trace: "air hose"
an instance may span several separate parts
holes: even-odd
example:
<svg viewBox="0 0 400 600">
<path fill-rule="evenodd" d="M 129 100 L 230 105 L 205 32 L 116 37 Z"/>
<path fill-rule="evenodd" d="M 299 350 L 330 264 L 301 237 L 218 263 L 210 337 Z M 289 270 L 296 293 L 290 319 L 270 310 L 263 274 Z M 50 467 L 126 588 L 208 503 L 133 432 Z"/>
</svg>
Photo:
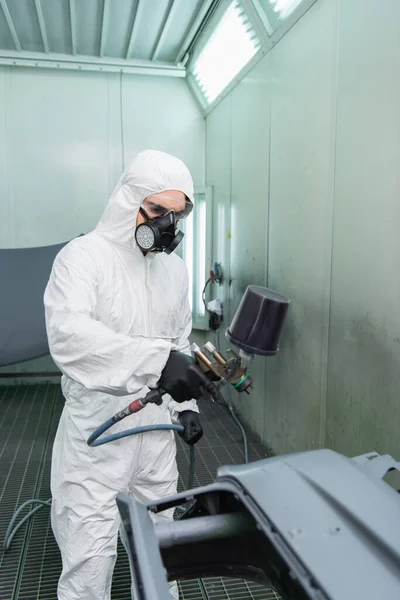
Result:
<svg viewBox="0 0 400 600">
<path fill-rule="evenodd" d="M 244 457 L 244 463 L 249 463 L 248 444 L 247 436 L 243 426 L 235 412 L 229 386 L 227 386 L 228 401 L 221 395 L 224 401 L 224 403 L 241 432 L 243 441 Z M 220 333 L 219 329 L 216 329 L 215 336 L 216 347 L 219 353 L 220 351 Z"/>
<path fill-rule="evenodd" d="M 166 424 L 151 425 L 134 428 L 123 431 L 105 436 L 99 439 L 98 438 L 101 434 L 112 426 L 115 422 L 110 419 L 93 432 L 93 433 L 88 439 L 88 445 L 92 447 L 96 447 L 128 436 L 154 431 L 162 430 L 166 431 L 170 430 L 179 432 L 183 432 L 184 428 L 182 425 Z"/>
<path fill-rule="evenodd" d="M 171 431 L 183 432 L 184 428 L 182 425 L 174 424 L 157 424 L 133 428 L 123 431 L 107 435 L 100 438 L 101 435 L 119 421 L 128 416 L 143 409 L 147 403 L 152 402 L 160 405 L 162 390 L 150 391 L 144 399 L 136 400 L 102 424 L 88 437 L 87 444 L 91 447 L 96 447 L 129 436 L 154 431 Z M 38 499 L 32 499 L 25 502 L 14 513 L 6 531 L 3 546 L 4 553 L 8 550 L 12 540 L 20 528 L 39 510 L 45 506 L 50 507 L 52 500 L 51 498 L 45 501 Z M 195 466 L 195 447 L 190 445 L 189 468 L 188 489 L 192 488 L 194 484 Z M 28 512 L 15 528 L 14 527 L 16 521 L 20 513 L 31 504 L 37 504 L 34 508 Z M 185 511 L 177 518 L 182 518 L 186 511 Z"/>
<path fill-rule="evenodd" d="M 45 501 L 38 499 L 32 499 L 25 502 L 16 510 L 10 522 L 6 531 L 3 544 L 3 549 L 5 553 L 9 548 L 12 540 L 18 531 L 30 517 L 34 515 L 37 511 L 45 506 L 51 507 L 51 498 Z M 15 523 L 19 515 L 23 510 L 27 506 L 31 504 L 39 504 L 34 508 L 19 522 L 17 526 L 13 529 Z"/>
<path fill-rule="evenodd" d="M 176 424 L 159 424 L 143 426 L 130 429 L 100 437 L 104 432 L 111 428 L 114 424 L 138 410 L 132 410 L 132 407 L 138 402 L 144 407 L 150 400 L 144 401 L 150 397 L 151 391 L 145 399 L 132 403 L 122 411 L 116 414 L 101 425 L 95 430 L 87 440 L 87 444 L 92 447 L 96 447 L 129 436 L 152 431 L 166 431 L 170 430 L 180 432 L 184 432 L 184 426 Z M 192 488 L 194 484 L 195 468 L 195 447 L 191 444 L 189 456 L 189 466 L 188 489 Z"/>
</svg>

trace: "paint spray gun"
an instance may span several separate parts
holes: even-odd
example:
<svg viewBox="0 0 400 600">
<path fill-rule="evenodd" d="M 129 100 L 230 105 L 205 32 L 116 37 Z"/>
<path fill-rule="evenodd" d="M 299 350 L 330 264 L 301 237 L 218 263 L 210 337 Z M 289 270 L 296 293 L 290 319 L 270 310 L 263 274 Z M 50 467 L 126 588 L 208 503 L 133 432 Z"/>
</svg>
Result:
<svg viewBox="0 0 400 600">
<path fill-rule="evenodd" d="M 219 385 L 231 384 L 237 392 L 245 392 L 249 394 L 252 388 L 253 379 L 247 371 L 247 364 L 245 363 L 243 354 L 239 355 L 230 349 L 231 358 L 227 359 L 219 352 L 211 342 L 207 342 L 204 346 L 204 351 L 194 343 L 191 347 L 192 352 L 196 359 L 199 367 L 204 371 L 207 376 Z M 253 356 L 246 355 L 249 363 Z"/>
<path fill-rule="evenodd" d="M 253 380 L 248 371 L 248 367 L 255 355 L 270 356 L 277 354 L 279 339 L 290 302 L 288 298 L 272 290 L 259 286 L 252 285 L 248 286 L 232 321 L 226 333 L 226 338 L 239 349 L 239 354 L 229 348 L 230 359 L 225 358 L 221 352 L 209 341 L 204 346 L 203 351 L 198 345 L 194 344 L 190 347 L 199 367 L 219 386 L 230 384 L 237 392 L 249 394 L 252 390 Z"/>
<path fill-rule="evenodd" d="M 290 300 L 277 292 L 261 286 L 249 285 L 246 290 L 229 328 L 226 332 L 226 339 L 239 349 L 239 354 L 229 349 L 230 358 L 226 359 L 220 351 L 210 342 L 206 343 L 203 350 L 194 343 L 191 348 L 192 352 L 197 364 L 218 389 L 227 384 L 232 385 L 237 392 L 249 394 L 252 389 L 253 380 L 248 371 L 248 367 L 254 355 L 271 356 L 277 353 L 279 339 L 289 305 Z M 94 431 L 87 442 L 90 446 L 98 445 L 136 433 L 143 432 L 142 428 L 120 432 L 99 439 L 99 436 L 115 424 L 130 415 L 139 412 L 148 404 L 153 403 L 158 405 L 162 403 L 165 390 L 158 388 L 149 391 L 144 398 L 135 399 L 127 406 Z M 182 427 L 178 425 L 164 425 L 168 429 Z"/>
</svg>

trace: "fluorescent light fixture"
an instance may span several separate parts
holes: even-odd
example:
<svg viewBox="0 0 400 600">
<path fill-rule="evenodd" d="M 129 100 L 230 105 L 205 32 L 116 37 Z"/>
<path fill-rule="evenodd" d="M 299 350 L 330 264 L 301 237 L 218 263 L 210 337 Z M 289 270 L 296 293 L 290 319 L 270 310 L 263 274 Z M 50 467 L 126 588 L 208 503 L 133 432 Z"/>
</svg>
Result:
<svg viewBox="0 0 400 600">
<path fill-rule="evenodd" d="M 189 286 L 189 301 L 191 310 L 193 311 L 193 296 L 194 274 L 194 259 L 193 252 L 194 248 L 193 225 L 193 212 L 185 219 L 184 257 L 183 257 L 188 270 Z"/>
<path fill-rule="evenodd" d="M 226 240 L 227 236 L 227 229 L 225 213 L 225 205 L 221 203 L 218 205 L 217 212 L 218 241 L 217 255 L 219 260 L 222 264 L 226 264 L 225 249 Z"/>
<path fill-rule="evenodd" d="M 198 212 L 197 215 L 197 249 L 198 267 L 197 271 L 198 275 L 198 281 L 195 288 L 196 292 L 196 307 L 198 316 L 202 317 L 205 313 L 204 305 L 202 299 L 202 293 L 205 285 L 206 267 L 206 243 L 207 239 L 206 206 L 206 199 L 203 197 L 197 201 Z"/>
<path fill-rule="evenodd" d="M 303 4 L 303 0 L 254 0 L 256 4 L 265 14 L 266 19 L 268 23 L 267 29 L 270 36 L 272 31 L 272 33 L 277 31 L 299 6 Z M 304 10 L 299 10 L 295 19 L 296 22 L 307 11 L 310 6 L 310 2 L 304 3 Z"/>
<path fill-rule="evenodd" d="M 269 0 L 270 4 L 273 6 L 273 10 L 278 14 L 279 19 L 283 20 L 283 19 L 287 18 L 302 1 L 303 0 Z"/>
<path fill-rule="evenodd" d="M 208 104 L 212 102 L 225 88 L 244 67 L 256 53 L 260 47 L 260 43 L 238 0 L 234 0 L 229 6 L 215 30 L 200 53 L 192 68 L 192 73 Z"/>
<path fill-rule="evenodd" d="M 210 193 L 206 187 L 205 189 L 195 193 L 195 204 L 192 213 L 185 219 L 181 222 L 180 227 L 185 234 L 182 243 L 182 257 L 188 270 L 189 283 L 189 300 L 192 313 L 193 323 L 194 328 L 203 329 L 207 327 L 207 317 L 202 298 L 202 294 L 208 274 L 207 268 L 210 262 L 212 238 L 210 234 L 210 226 L 209 222 L 212 210 L 211 205 L 209 208 L 210 198 Z"/>
</svg>

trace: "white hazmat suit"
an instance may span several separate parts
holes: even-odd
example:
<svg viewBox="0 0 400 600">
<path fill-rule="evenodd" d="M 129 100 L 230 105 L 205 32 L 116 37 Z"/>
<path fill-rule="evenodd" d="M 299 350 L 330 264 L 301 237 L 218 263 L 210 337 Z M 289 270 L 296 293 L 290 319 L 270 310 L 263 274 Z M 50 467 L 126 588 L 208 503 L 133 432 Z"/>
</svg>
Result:
<svg viewBox="0 0 400 600">
<path fill-rule="evenodd" d="M 109 600 L 116 553 L 119 519 L 115 498 L 118 492 L 127 491 L 145 504 L 175 493 L 177 485 L 176 446 L 173 431 L 159 431 L 137 435 L 92 448 L 85 443 L 93 430 L 136 398 L 143 397 L 158 381 L 172 348 L 190 354 L 188 337 L 191 331 L 191 314 L 188 297 L 188 278 L 185 263 L 175 254 L 156 253 L 144 256 L 135 241 L 136 220 L 139 208 L 146 197 L 170 190 L 182 191 L 193 203 L 193 184 L 189 171 L 180 160 L 162 152 L 148 150 L 139 154 L 122 176 L 95 230 L 70 242 L 56 257 L 44 297 L 47 331 L 51 355 L 62 372 L 62 390 L 66 400 L 53 447 L 51 480 L 52 504 L 52 527 L 62 555 L 63 568 L 58 587 L 58 600 Z M 168 398 L 161 406 L 149 404 L 142 411 L 115 425 L 112 432 L 138 426 L 176 422 L 179 412 L 186 410 L 198 411 L 195 399 L 179 404 Z M 166 511 L 154 519 L 173 519 L 172 511 Z M 178 597 L 176 583 L 170 586 L 172 597 Z"/>
</svg>

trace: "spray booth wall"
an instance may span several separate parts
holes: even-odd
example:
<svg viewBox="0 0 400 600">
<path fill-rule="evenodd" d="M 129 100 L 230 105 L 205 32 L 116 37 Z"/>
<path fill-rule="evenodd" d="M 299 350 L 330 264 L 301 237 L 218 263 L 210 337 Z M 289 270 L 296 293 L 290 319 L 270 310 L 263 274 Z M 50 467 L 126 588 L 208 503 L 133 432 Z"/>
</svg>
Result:
<svg viewBox="0 0 400 600">
<path fill-rule="evenodd" d="M 235 397 L 241 415 L 275 451 L 280 453 L 325 446 L 353 455 L 373 450 L 388 452 L 400 459 L 399 437 L 400 397 L 400 238 L 399 233 L 400 211 L 400 46 L 399 41 L 400 3 L 390 0 L 319 0 L 287 35 L 209 115 L 206 127 L 206 175 L 208 184 L 213 185 L 216 204 L 215 259 L 221 259 L 233 282 L 224 288 L 229 322 L 248 283 L 267 285 L 289 296 L 292 302 L 281 341 L 281 350 L 275 358 L 257 359 L 253 368 L 256 388 L 251 397 Z"/>
<path fill-rule="evenodd" d="M 48 245 L 65 241 L 90 230 L 95 226 L 119 177 L 136 152 L 149 147 L 169 152 L 183 159 L 191 170 L 196 186 L 204 186 L 205 138 L 205 121 L 185 81 L 174 78 L 125 75 L 73 72 L 5 67 L 0 70 L 0 248 L 12 248 Z M 23 372 L 54 370 L 53 362 L 48 357 L 0 370 Z"/>
</svg>

